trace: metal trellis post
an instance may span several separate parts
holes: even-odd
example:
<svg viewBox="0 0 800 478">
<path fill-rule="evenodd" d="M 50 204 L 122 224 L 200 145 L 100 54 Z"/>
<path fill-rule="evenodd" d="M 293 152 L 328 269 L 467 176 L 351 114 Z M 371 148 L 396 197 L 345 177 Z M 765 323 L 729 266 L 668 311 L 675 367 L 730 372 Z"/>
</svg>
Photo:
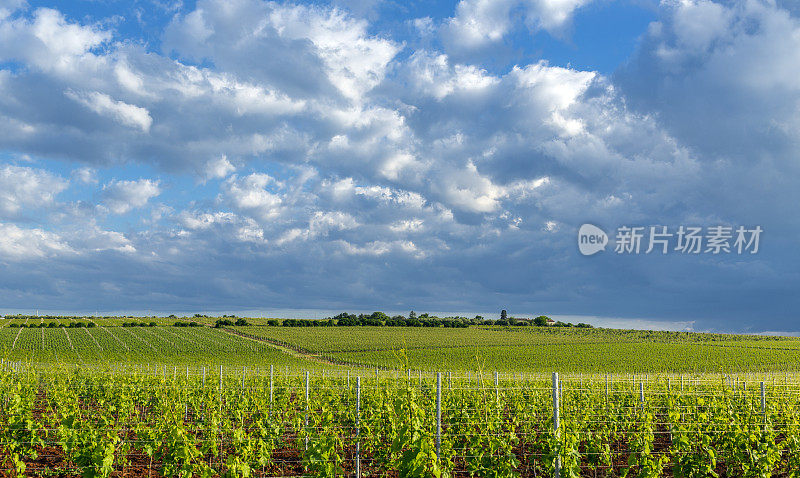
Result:
<svg viewBox="0 0 800 478">
<path fill-rule="evenodd" d="M 307 370 L 305 373 L 305 400 L 306 404 L 305 417 L 305 426 L 307 431 L 309 420 L 309 373 Z M 306 433 L 305 444 L 305 449 L 308 450 L 308 436 Z"/>
<path fill-rule="evenodd" d="M 441 439 L 441 373 L 437 371 L 436 394 L 436 451 L 437 461 L 440 461 Z"/>
<path fill-rule="evenodd" d="M 557 440 L 559 436 L 560 421 L 559 414 L 559 376 L 557 372 L 553 372 L 552 379 L 553 409 L 553 430 Z M 560 478 L 560 456 L 556 456 L 554 464 L 554 474 L 555 478 Z"/>
<path fill-rule="evenodd" d="M 361 384 L 361 378 L 359 375 L 356 379 L 356 449 L 355 458 L 356 474 L 356 478 L 360 478 L 361 476 L 360 444 L 360 406 Z"/>
<path fill-rule="evenodd" d="M 270 367 L 270 419 L 272 415 L 273 405 L 273 395 L 274 385 L 273 377 L 274 369 L 274 365 L 271 364 Z"/>
</svg>

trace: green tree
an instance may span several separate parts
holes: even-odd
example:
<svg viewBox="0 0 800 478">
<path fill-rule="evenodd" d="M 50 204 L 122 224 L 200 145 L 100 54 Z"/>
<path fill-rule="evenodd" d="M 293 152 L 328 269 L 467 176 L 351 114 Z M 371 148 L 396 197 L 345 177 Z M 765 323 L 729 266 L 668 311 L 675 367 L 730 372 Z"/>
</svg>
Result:
<svg viewBox="0 0 800 478">
<path fill-rule="evenodd" d="M 534 317 L 533 324 L 536 326 L 547 326 L 548 324 L 549 317 L 545 316 L 539 316 L 535 318 Z"/>
</svg>

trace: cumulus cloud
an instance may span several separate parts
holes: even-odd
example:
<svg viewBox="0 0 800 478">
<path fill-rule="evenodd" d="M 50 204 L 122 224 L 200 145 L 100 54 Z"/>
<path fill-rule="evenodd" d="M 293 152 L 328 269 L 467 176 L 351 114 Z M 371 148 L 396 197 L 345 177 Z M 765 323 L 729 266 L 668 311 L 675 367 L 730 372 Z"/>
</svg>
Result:
<svg viewBox="0 0 800 478">
<path fill-rule="evenodd" d="M 26 0 L 2 0 L 0 3 L 0 20 L 10 15 L 17 10 L 26 5 Z"/>
<path fill-rule="evenodd" d="M 205 165 L 204 170 L 204 175 L 206 180 L 213 179 L 225 178 L 231 173 L 236 170 L 235 166 L 229 161 L 225 155 L 223 155 L 217 158 L 209 160 Z"/>
<path fill-rule="evenodd" d="M 229 212 L 201 213 L 185 211 L 181 216 L 181 221 L 184 226 L 185 227 L 191 230 L 202 230 L 207 229 L 217 224 L 235 223 L 239 219 L 237 215 Z"/>
<path fill-rule="evenodd" d="M 788 294 L 797 283 L 795 254 L 769 252 L 746 261 L 691 262 L 686 258 L 623 260 L 607 254 L 588 262 L 575 252 L 574 231 L 583 221 L 603 225 L 732 222 L 770 226 L 772 240 L 791 245 L 800 225 L 774 211 L 795 205 L 798 137 L 797 12 L 780 2 L 692 0 L 662 2 L 635 55 L 613 76 L 537 60 L 501 69 L 484 64 L 471 51 L 510 42 L 521 29 L 559 34 L 588 0 L 460 1 L 450 19 L 412 21 L 417 30 L 440 36 L 417 47 L 340 8 L 276 2 L 204 0 L 172 17 L 164 33 L 163 51 L 155 51 L 98 25 L 72 21 L 53 9 L 0 15 L 0 62 L 18 62 L 22 67 L 0 69 L 0 149 L 33 158 L 37 167 L 0 166 L 0 215 L 12 221 L 3 258 L 48 258 L 30 272 L 20 266 L 13 273 L 29 278 L 46 267 L 49 277 L 36 276 L 41 291 L 133 304 L 144 299 L 161 305 L 206 306 L 211 296 L 223 307 L 274 306 L 379 307 L 494 310 L 504 300 L 518 309 L 633 316 L 726 315 L 745 317 L 759 305 L 741 292 L 756 283 L 783 306 L 795 304 Z M 164 187 L 155 179 L 136 179 L 141 167 L 196 187 L 160 197 L 164 205 L 146 208 Z M 99 210 L 118 215 L 140 210 L 142 217 L 123 234 L 108 225 L 120 219 L 93 213 Z M 74 189 L 59 214 L 46 214 L 69 183 L 57 174 L 66 162 Z M 37 297 L 0 280 L 0 300 Z M 129 294 L 127 299 L 92 286 L 103 282 Z M 73 276 L 83 289 L 58 281 Z M 723 305 L 709 310 L 708 296 Z"/>
<path fill-rule="evenodd" d="M 800 61 L 800 21 L 797 14 L 772 2 L 746 1 L 726 3 L 714 3 L 706 0 L 663 3 L 661 18 L 650 25 L 639 50 L 617 77 L 617 84 L 631 107 L 646 114 L 656 112 L 660 125 L 682 146 L 696 153 L 715 191 L 713 204 L 716 214 L 738 217 L 747 222 L 781 223 L 779 230 L 800 227 L 797 217 L 781 214 L 782 205 L 800 200 L 795 179 L 800 173 L 798 163 L 790 159 L 800 156 L 800 115 L 796 106 L 800 103 L 800 80 L 796 68 Z M 704 26 L 703 34 L 697 33 L 699 23 Z"/>
<path fill-rule="evenodd" d="M 74 253 L 73 249 L 57 234 L 37 228 L 31 229 L 22 228 L 12 224 L 0 223 L 0 257 L 15 260 L 26 260 L 46 258 L 64 254 Z"/>
<path fill-rule="evenodd" d="M 283 185 L 270 175 L 262 173 L 254 173 L 242 178 L 234 175 L 225 182 L 226 194 L 233 206 L 239 209 L 250 211 L 264 219 L 274 218 L 280 214 L 283 201 L 281 194 L 269 190 L 268 186 L 278 189 Z"/>
<path fill-rule="evenodd" d="M 158 180 L 140 179 L 138 180 L 113 180 L 102 187 L 102 195 L 103 203 L 113 214 L 125 214 L 136 208 L 140 208 L 146 205 L 150 199 L 159 195 L 161 191 Z"/>
<path fill-rule="evenodd" d="M 71 248 L 81 254 L 88 254 L 106 251 L 114 251 L 124 253 L 135 253 L 136 249 L 131 241 L 122 233 L 115 231 L 104 230 L 93 221 L 89 221 L 89 223 L 82 225 L 79 231 L 76 229 L 69 230 L 68 242 Z"/>
<path fill-rule="evenodd" d="M 98 181 L 95 170 L 87 167 L 82 167 L 84 168 L 79 168 L 73 171 L 71 175 L 74 180 L 84 184 L 96 184 Z"/>
<path fill-rule="evenodd" d="M 31 19 L 23 17 L 12 19 L 0 17 L 0 60 L 13 60 L 22 61 L 43 70 L 59 74 L 68 74 L 82 57 L 111 38 L 111 33 L 94 26 L 84 26 L 69 22 L 61 12 L 53 9 L 38 8 Z"/>
<path fill-rule="evenodd" d="M 47 171 L 32 168 L 9 165 L 0 167 L 0 216 L 7 218 L 19 216 L 30 210 L 33 210 L 54 205 L 55 197 L 67 188 L 68 182 L 62 178 Z"/>
<path fill-rule="evenodd" d="M 139 129 L 143 132 L 148 132 L 152 124 L 152 118 L 147 109 L 133 105 L 120 101 L 115 101 L 109 96 L 105 94 L 97 92 L 91 92 L 82 94 L 69 90 L 64 93 L 69 97 L 82 104 L 99 115 L 104 116 L 119 122 L 124 125 Z"/>
<path fill-rule="evenodd" d="M 542 29 L 557 35 L 578 8 L 591 2 L 591 0 L 466 0 L 460 0 L 456 7 L 455 15 L 445 21 L 442 31 L 446 43 L 451 49 L 462 50 L 476 49 L 500 42 L 514 27 L 514 17 L 521 18 L 530 32 Z"/>
<path fill-rule="evenodd" d="M 198 3 L 197 8 L 185 16 L 176 18 L 167 30 L 165 36 L 167 48 L 187 58 L 212 60 L 224 70 L 249 77 L 258 78 L 294 95 L 309 95 L 330 94 L 333 90 L 348 98 L 357 99 L 380 82 L 384 75 L 388 63 L 398 51 L 398 47 L 393 41 L 368 37 L 366 21 L 352 18 L 343 11 L 320 7 L 270 3 L 254 0 L 232 3 L 215 0 L 206 0 Z M 262 51 L 270 51 L 271 55 L 262 55 Z"/>
<path fill-rule="evenodd" d="M 711 157 L 723 155 L 737 156 L 741 153 L 779 152 L 789 156 L 797 153 L 797 143 L 794 137 L 799 117 L 796 106 L 800 93 L 800 82 L 796 66 L 800 60 L 800 18 L 770 2 L 748 1 L 717 3 L 706 0 L 688 0 L 680 2 L 664 2 L 661 19 L 651 24 L 638 52 L 618 77 L 621 86 L 633 105 L 646 110 L 657 109 L 664 119 L 664 125 L 683 141 Z"/>
</svg>

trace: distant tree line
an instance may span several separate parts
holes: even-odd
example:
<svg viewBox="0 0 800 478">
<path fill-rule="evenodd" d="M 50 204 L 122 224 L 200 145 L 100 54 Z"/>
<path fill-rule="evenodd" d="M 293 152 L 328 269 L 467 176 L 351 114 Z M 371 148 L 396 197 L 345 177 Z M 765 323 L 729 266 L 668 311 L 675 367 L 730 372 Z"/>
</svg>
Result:
<svg viewBox="0 0 800 478">
<path fill-rule="evenodd" d="M 312 321 L 324 326 L 377 326 L 400 327 L 441 327 L 464 328 L 472 324 L 472 320 L 465 317 L 449 317 L 441 318 L 429 315 L 425 313 L 418 316 L 412 311 L 408 317 L 397 315 L 391 317 L 382 312 L 374 312 L 370 315 L 362 314 L 351 314 L 344 312 L 332 317 L 317 321 Z"/>
<path fill-rule="evenodd" d="M 228 318 L 224 318 L 222 319 L 216 319 L 214 327 L 217 328 L 228 326 L 247 326 L 251 325 L 243 318 L 238 318 L 234 321 Z M 235 317 L 234 315 L 230 317 Z M 228 316 L 223 316 L 226 317 Z"/>
<path fill-rule="evenodd" d="M 390 316 L 383 312 L 377 311 L 370 314 L 354 314 L 345 312 L 323 319 L 270 319 L 265 322 L 268 326 L 299 327 L 367 326 L 390 327 L 430 327 L 465 328 L 471 325 L 494 326 L 524 326 L 594 328 L 591 324 L 582 323 L 574 324 L 567 322 L 555 321 L 544 315 L 538 316 L 533 319 L 510 317 L 506 310 L 502 310 L 498 319 L 487 319 L 480 315 L 470 318 L 460 316 L 446 317 L 439 317 L 424 313 L 417 315 L 413 310 L 406 316 L 400 315 Z M 93 327 L 97 325 L 91 320 L 99 317 L 13 315 L 5 318 L 15 320 L 34 320 L 36 323 L 10 323 L 9 327 L 16 328 Z M 252 325 L 244 318 L 240 318 L 233 315 L 224 315 L 215 321 L 214 328 L 235 326 L 236 327 Z M 204 325 L 184 317 L 173 322 L 173 327 L 199 327 Z M 156 327 L 158 323 L 139 320 L 121 323 L 122 327 Z M 71 320 L 68 324 L 53 322 L 42 323 L 42 319 Z M 195 314 L 193 318 L 212 318 L 206 315 Z M 167 317 L 169 319 L 179 319 L 174 314 Z M 105 319 L 126 317 L 103 316 Z M 87 324 L 78 319 L 88 320 Z"/>
<path fill-rule="evenodd" d="M 91 328 L 96 326 L 95 322 L 90 322 L 86 323 L 79 321 L 77 322 L 71 322 L 67 324 L 55 322 L 45 322 L 25 324 L 26 323 L 11 323 L 7 326 L 10 328 Z"/>
<path fill-rule="evenodd" d="M 471 325 L 498 326 L 546 326 L 592 328 L 590 324 L 580 323 L 575 325 L 559 321 L 553 321 L 545 316 L 540 316 L 533 320 L 509 317 L 504 309 L 498 320 L 486 319 L 480 315 L 470 318 L 459 316 L 441 318 L 425 313 L 418 315 L 412 310 L 407 317 L 402 315 L 389 316 L 383 312 L 374 312 L 370 314 L 353 314 L 345 312 L 323 319 L 298 319 L 270 320 L 268 325 L 291 327 L 321 327 L 344 326 L 375 326 L 398 327 L 438 327 L 465 328 Z"/>
<path fill-rule="evenodd" d="M 112 318 L 117 318 L 110 316 L 99 317 L 93 316 L 67 316 L 45 315 L 29 315 L 18 314 L 14 315 L 5 315 L 5 319 L 20 320 L 69 320 L 73 321 L 82 320 L 89 320 L 101 318 L 109 319 Z"/>
<path fill-rule="evenodd" d="M 322 327 L 345 326 L 376 326 L 399 327 L 445 327 L 464 328 L 470 325 L 469 319 L 463 318 L 453 318 L 423 317 L 410 319 L 402 316 L 387 317 L 385 313 L 379 312 L 375 313 L 385 316 L 380 318 L 376 317 L 375 314 L 369 315 L 362 314 L 358 315 L 343 313 L 336 316 L 320 320 L 312 319 L 285 319 L 281 321 L 273 321 L 276 323 L 269 325 L 281 325 L 285 327 Z"/>
</svg>

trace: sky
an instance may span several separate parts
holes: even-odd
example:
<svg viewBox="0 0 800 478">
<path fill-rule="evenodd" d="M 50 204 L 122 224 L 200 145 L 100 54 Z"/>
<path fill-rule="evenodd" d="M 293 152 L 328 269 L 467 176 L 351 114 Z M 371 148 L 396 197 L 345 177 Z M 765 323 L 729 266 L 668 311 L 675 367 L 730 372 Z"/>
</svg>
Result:
<svg viewBox="0 0 800 478">
<path fill-rule="evenodd" d="M 0 0 L 0 312 L 257 312 L 310 317 L 336 311 L 426 311 L 491 317 L 506 308 L 510 315 L 591 318 L 598 324 L 711 331 L 800 332 L 800 214 L 800 9 L 793 0 L 463 0 L 443 2 L 360 0 L 315 3 L 251 0 L 118 0 L 70 1 Z M 607 247 L 584 256 L 577 231 L 589 223 L 606 235 Z M 702 244 L 694 253 L 681 248 L 682 231 L 696 227 Z M 643 232 L 640 251 L 632 247 L 636 231 Z"/>
</svg>

